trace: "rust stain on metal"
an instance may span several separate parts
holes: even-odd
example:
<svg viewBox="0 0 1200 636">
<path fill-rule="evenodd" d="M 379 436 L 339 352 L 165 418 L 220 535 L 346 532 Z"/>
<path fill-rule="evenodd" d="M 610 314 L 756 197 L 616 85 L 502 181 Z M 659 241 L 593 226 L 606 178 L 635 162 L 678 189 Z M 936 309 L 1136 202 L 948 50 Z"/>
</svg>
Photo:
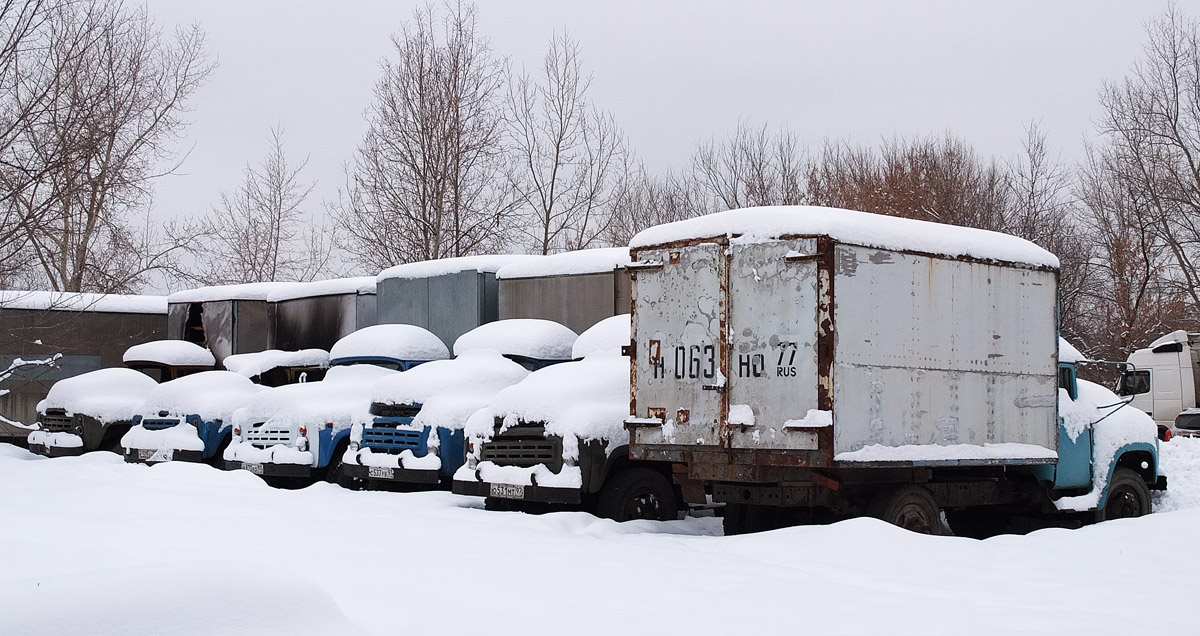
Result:
<svg viewBox="0 0 1200 636">
<path fill-rule="evenodd" d="M 690 411 L 687 409 L 678 409 L 677 414 L 677 425 L 681 426 L 685 426 L 689 424 L 690 420 Z"/>
<path fill-rule="evenodd" d="M 840 487 L 840 483 L 836 478 L 829 476 L 817 471 L 810 471 L 810 478 L 813 483 L 833 491 L 837 491 Z"/>
<path fill-rule="evenodd" d="M 732 261 L 732 254 L 726 249 L 723 266 L 718 268 L 718 296 L 720 304 L 719 313 L 719 331 L 717 335 L 720 369 L 728 384 L 731 370 L 729 366 L 732 343 L 729 337 L 730 311 L 730 292 Z M 728 426 L 728 419 L 730 392 L 727 385 L 725 390 L 720 392 L 720 404 L 718 412 L 718 428 L 720 439 L 720 445 L 728 449 L 732 447 L 732 439 L 735 428 Z"/>
<path fill-rule="evenodd" d="M 833 241 L 827 237 L 819 237 L 817 241 L 818 245 L 818 254 L 822 256 L 818 263 L 818 332 L 816 336 L 818 383 L 817 389 L 818 409 L 833 411 L 833 373 L 835 346 L 834 291 L 834 276 L 835 258 Z M 832 453 L 832 445 L 826 451 Z"/>
<path fill-rule="evenodd" d="M 660 419 L 665 422 L 666 420 L 666 409 L 661 407 L 649 407 L 647 410 L 647 417 L 652 419 L 656 418 Z"/>
<path fill-rule="evenodd" d="M 671 251 L 669 254 L 669 263 L 673 264 L 677 264 L 680 260 L 680 251 Z"/>
<path fill-rule="evenodd" d="M 649 340 L 648 353 L 648 361 L 651 366 L 657 365 L 661 360 L 661 340 L 651 339 L 653 340 Z"/>
</svg>

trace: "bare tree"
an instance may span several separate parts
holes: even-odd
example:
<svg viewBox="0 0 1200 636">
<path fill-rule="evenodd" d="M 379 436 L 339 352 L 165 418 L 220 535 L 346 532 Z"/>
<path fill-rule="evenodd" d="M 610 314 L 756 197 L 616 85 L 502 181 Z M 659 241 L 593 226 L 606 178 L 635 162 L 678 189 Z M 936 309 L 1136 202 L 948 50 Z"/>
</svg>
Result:
<svg viewBox="0 0 1200 636">
<path fill-rule="evenodd" d="M 242 182 L 234 192 L 222 192 L 220 202 L 207 217 L 189 225 L 185 234 L 198 261 L 198 268 L 190 277 L 202 284 L 227 284 L 263 281 L 308 281 L 330 274 L 331 252 L 336 241 L 334 228 L 304 211 L 303 205 L 316 184 L 302 182 L 300 175 L 307 163 L 307 158 L 297 163 L 290 162 L 284 147 L 283 132 L 272 128 L 268 153 L 257 167 L 247 164 Z"/>
<path fill-rule="evenodd" d="M 471 254 L 494 246 L 514 205 L 502 178 L 503 158 L 501 143 L 503 124 L 498 99 L 503 80 L 503 64 L 492 55 L 487 40 L 478 35 L 476 7 L 446 4 L 441 12 L 430 5 L 418 9 L 392 40 L 395 58 L 381 61 L 382 74 L 375 87 L 375 101 L 367 114 L 369 129 L 359 146 L 344 194 L 331 208 L 338 223 L 348 236 L 347 249 L 360 266 L 375 270 L 397 263 Z"/>
<path fill-rule="evenodd" d="M 717 211 L 713 201 L 696 188 L 693 179 L 669 172 L 660 177 L 652 174 L 640 163 L 636 168 L 623 171 L 623 177 L 614 190 L 609 207 L 609 220 L 603 239 L 611 245 L 626 245 L 638 231 L 657 225 L 681 220 Z"/>
<path fill-rule="evenodd" d="M 583 73 L 579 44 L 564 33 L 553 35 L 544 58 L 540 76 L 536 79 L 526 72 L 514 74 L 509 80 L 506 106 L 509 134 L 516 158 L 509 173 L 510 182 L 519 192 L 526 223 L 525 232 L 530 247 L 538 253 L 583 249 L 601 242 L 608 223 L 608 209 L 628 153 L 625 141 L 612 115 L 593 106 L 586 95 L 592 78 Z"/>
<path fill-rule="evenodd" d="M 179 31 L 168 41 L 143 8 L 128 9 L 118 0 L 93 3 L 66 3 L 53 7 L 25 61 L 19 53 L 12 88 L 17 110 L 26 113 L 16 124 L 0 173 L 0 184 L 7 213 L 21 218 L 25 247 L 45 285 L 55 290 L 128 291 L 136 288 L 180 246 L 162 243 L 150 226 L 140 227 L 135 221 L 149 206 L 157 166 L 173 157 L 171 145 L 183 128 L 186 102 L 214 68 L 204 56 L 204 35 L 197 26 Z"/>
<path fill-rule="evenodd" d="M 745 122 L 741 122 L 731 137 L 723 141 L 710 140 L 699 145 L 692 158 L 692 177 L 696 187 L 714 200 L 714 206 L 719 209 L 731 209 L 754 206 L 803 204 L 806 198 L 805 173 L 807 165 L 804 153 L 795 134 L 785 128 L 772 133 L 768 127 L 752 128 Z"/>
</svg>

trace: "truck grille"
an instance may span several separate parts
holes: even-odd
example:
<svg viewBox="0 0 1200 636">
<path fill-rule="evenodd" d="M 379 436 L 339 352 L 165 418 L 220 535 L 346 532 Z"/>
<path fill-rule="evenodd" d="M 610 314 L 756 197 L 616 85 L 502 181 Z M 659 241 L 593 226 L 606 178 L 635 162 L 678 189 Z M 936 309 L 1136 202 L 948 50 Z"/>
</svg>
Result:
<svg viewBox="0 0 1200 636">
<path fill-rule="evenodd" d="M 427 436 L 430 429 L 419 430 L 403 429 L 376 422 L 373 427 L 364 429 L 362 442 L 364 447 L 369 448 L 374 452 L 382 452 L 392 454 L 400 453 L 404 450 L 412 450 L 416 456 L 423 456 L 427 451 Z"/>
<path fill-rule="evenodd" d="M 245 440 L 257 448 L 262 449 L 268 448 L 280 444 L 290 446 L 293 436 L 291 430 L 286 428 L 276 428 L 254 427 L 245 432 Z"/>
<path fill-rule="evenodd" d="M 179 424 L 179 419 L 142 419 L 142 426 L 147 430 L 161 430 L 169 428 Z"/>
<path fill-rule="evenodd" d="M 411 418 L 416 416 L 420 410 L 421 404 L 389 404 L 374 402 L 369 409 L 371 414 L 378 417 L 404 417 Z"/>
<path fill-rule="evenodd" d="M 544 427 L 540 425 L 528 425 L 522 423 L 507 430 L 482 445 L 480 457 L 481 461 L 490 461 L 498 465 L 506 466 L 530 467 L 539 464 L 545 465 L 553 472 L 559 472 L 563 466 L 561 437 L 553 436 L 547 437 L 544 433 Z"/>
<path fill-rule="evenodd" d="M 41 422 L 42 428 L 50 432 L 63 432 L 74 433 L 74 418 L 65 414 L 65 411 L 61 409 L 54 409 L 48 411 L 42 415 Z"/>
</svg>

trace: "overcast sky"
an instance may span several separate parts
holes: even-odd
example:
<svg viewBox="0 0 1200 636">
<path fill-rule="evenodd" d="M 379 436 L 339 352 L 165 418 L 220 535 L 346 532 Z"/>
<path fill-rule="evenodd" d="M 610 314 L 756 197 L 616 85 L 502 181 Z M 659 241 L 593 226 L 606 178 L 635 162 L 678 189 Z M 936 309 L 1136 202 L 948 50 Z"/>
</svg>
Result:
<svg viewBox="0 0 1200 636">
<path fill-rule="evenodd" d="M 982 153 L 1009 157 L 1019 151 L 1025 125 L 1036 120 L 1065 160 L 1075 161 L 1098 113 L 1097 92 L 1105 79 L 1119 79 L 1141 53 L 1144 21 L 1162 12 L 1167 2 L 1090 1 L 1056 2 L 855 2 L 699 2 L 619 1 L 568 2 L 558 1 L 480 2 L 481 30 L 497 53 L 516 65 L 537 66 L 552 32 L 564 29 L 581 43 L 586 68 L 593 74 L 591 97 L 598 106 L 612 111 L 639 155 L 654 169 L 682 166 L 698 140 L 728 135 L 740 120 L 788 126 L 813 148 L 829 137 L 874 144 L 884 137 L 957 133 Z M 196 21 L 207 31 L 210 52 L 220 60 L 212 79 L 193 99 L 192 122 L 179 149 L 188 153 L 177 175 L 159 180 L 155 206 L 161 218 L 204 213 L 222 191 L 236 188 L 246 162 L 257 162 L 267 150 L 270 127 L 282 126 L 290 155 L 310 158 L 304 177 L 317 183 L 310 206 L 335 198 L 354 148 L 365 128 L 363 114 L 370 102 L 379 60 L 390 52 L 389 37 L 418 3 L 394 1 L 232 0 L 148 0 L 149 11 L 167 28 Z M 1189 17 L 1200 17 L 1200 1 L 1176 3 Z"/>
</svg>

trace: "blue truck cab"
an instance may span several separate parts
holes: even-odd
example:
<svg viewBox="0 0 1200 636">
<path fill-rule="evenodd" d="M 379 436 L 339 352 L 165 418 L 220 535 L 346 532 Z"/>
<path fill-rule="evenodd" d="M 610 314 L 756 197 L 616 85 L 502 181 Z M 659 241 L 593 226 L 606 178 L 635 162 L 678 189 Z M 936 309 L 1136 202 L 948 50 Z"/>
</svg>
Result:
<svg viewBox="0 0 1200 636">
<path fill-rule="evenodd" d="M 337 341 L 330 350 L 330 367 L 322 380 L 282 386 L 262 391 L 234 415 L 233 441 L 222 455 L 226 469 L 244 469 L 265 477 L 342 480 L 342 456 L 349 443 L 351 424 L 366 415 L 371 388 L 383 377 L 407 371 L 424 363 L 449 358 L 449 352 L 441 340 L 427 330 L 412 325 L 388 324 L 367 327 L 354 332 Z"/>
<path fill-rule="evenodd" d="M 467 459 L 463 427 L 470 414 L 488 404 L 496 392 L 523 380 L 531 371 L 569 360 L 576 333 L 553 321 L 533 319 L 508 319 L 485 324 L 460 336 L 454 345 L 455 359 L 432 362 L 409 373 L 380 379 L 372 391 L 369 417 L 353 426 L 349 444 L 342 460 L 345 475 L 368 488 L 377 489 L 445 483 Z"/>
</svg>

